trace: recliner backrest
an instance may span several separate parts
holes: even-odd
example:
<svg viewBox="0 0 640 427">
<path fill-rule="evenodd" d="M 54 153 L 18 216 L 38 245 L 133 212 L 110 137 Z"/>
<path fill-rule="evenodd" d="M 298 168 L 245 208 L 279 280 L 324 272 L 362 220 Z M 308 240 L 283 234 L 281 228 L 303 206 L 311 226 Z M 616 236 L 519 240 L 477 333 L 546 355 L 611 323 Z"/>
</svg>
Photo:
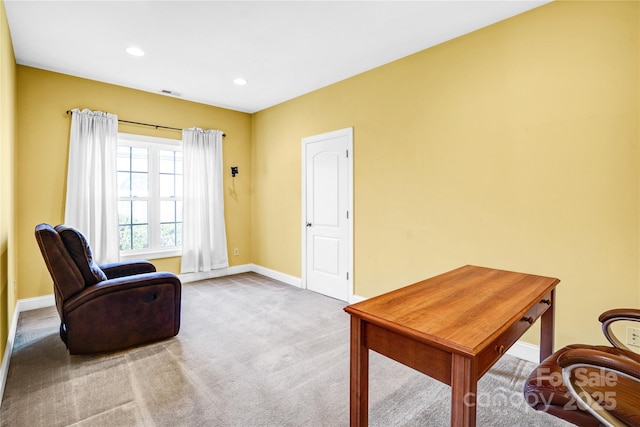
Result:
<svg viewBox="0 0 640 427">
<path fill-rule="evenodd" d="M 60 297 L 63 301 L 81 291 L 85 286 L 85 281 L 82 274 L 70 255 L 59 234 L 54 228 L 47 224 L 39 224 L 35 229 L 35 236 L 48 269 L 53 279 L 56 290 L 56 300 Z"/>
<path fill-rule="evenodd" d="M 87 240 L 83 234 L 75 228 L 63 225 L 56 225 L 55 230 L 59 234 L 66 249 L 83 276 L 85 282 L 85 286 L 90 286 L 107 279 L 105 274 L 94 260 L 92 251 Z"/>
</svg>

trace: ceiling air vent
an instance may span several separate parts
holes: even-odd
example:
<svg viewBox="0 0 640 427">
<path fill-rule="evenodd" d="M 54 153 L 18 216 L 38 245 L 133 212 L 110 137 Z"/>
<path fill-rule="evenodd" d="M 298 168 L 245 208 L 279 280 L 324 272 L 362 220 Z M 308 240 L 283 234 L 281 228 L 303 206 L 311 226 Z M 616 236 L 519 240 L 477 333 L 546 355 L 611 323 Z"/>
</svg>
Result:
<svg viewBox="0 0 640 427">
<path fill-rule="evenodd" d="M 170 90 L 163 89 L 159 91 L 161 92 L 160 93 L 173 96 L 181 96 L 181 94 Z"/>
</svg>

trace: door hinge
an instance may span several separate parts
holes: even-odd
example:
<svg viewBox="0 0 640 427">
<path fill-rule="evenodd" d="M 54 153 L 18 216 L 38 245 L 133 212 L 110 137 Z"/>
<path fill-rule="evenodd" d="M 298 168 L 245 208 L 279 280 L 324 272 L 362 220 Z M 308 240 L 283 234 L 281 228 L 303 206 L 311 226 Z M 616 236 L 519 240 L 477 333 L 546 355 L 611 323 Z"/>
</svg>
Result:
<svg viewBox="0 0 640 427">
<path fill-rule="evenodd" d="M 349 155 L 349 152 L 347 148 L 346 152 L 346 156 L 348 159 Z"/>
<path fill-rule="evenodd" d="M 346 279 L 349 280 L 349 274 L 347 271 L 346 275 Z"/>
<path fill-rule="evenodd" d="M 349 219 L 349 211 L 346 211 L 346 218 Z"/>
</svg>

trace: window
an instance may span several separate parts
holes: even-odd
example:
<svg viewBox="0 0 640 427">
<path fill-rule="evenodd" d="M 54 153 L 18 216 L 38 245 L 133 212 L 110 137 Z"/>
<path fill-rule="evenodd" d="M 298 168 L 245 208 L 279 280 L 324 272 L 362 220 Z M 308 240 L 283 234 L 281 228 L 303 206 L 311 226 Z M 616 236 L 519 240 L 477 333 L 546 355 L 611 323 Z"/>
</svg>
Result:
<svg viewBox="0 0 640 427">
<path fill-rule="evenodd" d="M 168 139 L 125 134 L 118 133 L 117 165 L 119 233 L 121 257 L 125 259 L 139 257 L 156 258 L 180 255 L 182 242 L 182 194 L 183 182 L 181 141 Z"/>
</svg>

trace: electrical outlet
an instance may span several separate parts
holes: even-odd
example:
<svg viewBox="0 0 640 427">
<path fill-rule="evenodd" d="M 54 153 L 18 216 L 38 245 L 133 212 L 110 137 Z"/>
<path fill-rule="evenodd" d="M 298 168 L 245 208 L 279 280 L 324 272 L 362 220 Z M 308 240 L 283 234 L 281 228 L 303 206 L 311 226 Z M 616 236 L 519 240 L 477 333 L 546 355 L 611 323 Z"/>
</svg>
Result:
<svg viewBox="0 0 640 427">
<path fill-rule="evenodd" d="M 234 248 L 234 251 L 233 252 L 234 256 L 239 256 L 239 250 L 238 248 Z"/>
<path fill-rule="evenodd" d="M 640 346 L 640 328 L 628 327 L 626 329 L 626 343 L 632 345 L 636 346 Z"/>
</svg>

